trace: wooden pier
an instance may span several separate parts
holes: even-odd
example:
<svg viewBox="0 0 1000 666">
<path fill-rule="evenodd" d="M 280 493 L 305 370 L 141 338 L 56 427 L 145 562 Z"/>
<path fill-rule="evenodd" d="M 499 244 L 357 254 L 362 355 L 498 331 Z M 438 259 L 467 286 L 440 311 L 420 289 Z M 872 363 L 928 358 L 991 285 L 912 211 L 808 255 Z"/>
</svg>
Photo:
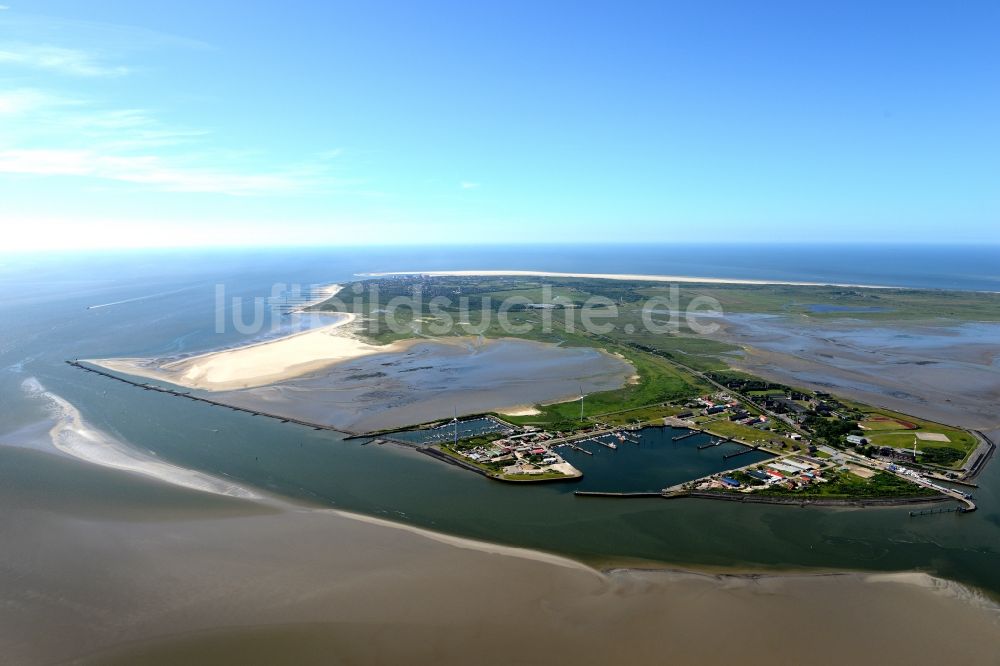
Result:
<svg viewBox="0 0 1000 666">
<path fill-rule="evenodd" d="M 690 431 L 690 432 L 680 435 L 672 437 L 672 441 L 676 442 L 700 434 L 702 434 L 701 431 L 695 430 Z"/>
</svg>

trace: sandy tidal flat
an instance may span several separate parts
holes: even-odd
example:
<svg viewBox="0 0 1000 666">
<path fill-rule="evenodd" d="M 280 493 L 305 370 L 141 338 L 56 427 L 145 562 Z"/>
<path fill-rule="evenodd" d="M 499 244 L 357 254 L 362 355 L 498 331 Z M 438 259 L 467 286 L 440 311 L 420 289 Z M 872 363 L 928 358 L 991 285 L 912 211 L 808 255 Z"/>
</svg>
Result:
<svg viewBox="0 0 1000 666">
<path fill-rule="evenodd" d="M 577 399 L 581 386 L 587 393 L 623 387 L 635 371 L 632 365 L 620 357 L 590 347 L 575 348 L 518 339 L 479 340 L 474 338 L 463 337 L 409 341 L 405 348 L 334 364 L 303 376 L 270 385 L 219 393 L 215 397 L 226 403 L 360 432 L 398 427 L 450 417 L 456 412 L 466 414 L 511 410 L 523 411 L 526 405 L 553 403 Z"/>
<path fill-rule="evenodd" d="M 355 320 L 356 314 L 339 314 L 335 322 L 327 326 L 298 333 L 277 339 L 227 350 L 207 353 L 175 361 L 161 362 L 156 359 L 140 359 L 132 358 L 87 360 L 89 362 L 113 371 L 165 381 L 185 387 L 213 391 L 223 391 L 261 386 L 301 376 L 343 361 L 374 354 L 404 350 L 412 341 L 406 341 L 382 346 L 369 344 L 342 330 Z"/>
<path fill-rule="evenodd" d="M 1000 426 L 996 406 L 1000 399 L 1000 324 L 989 322 L 868 322 L 847 318 L 818 321 L 800 317 L 736 313 L 719 320 L 721 327 L 712 337 L 744 348 L 742 357 L 728 359 L 742 370 L 792 385 L 803 385 L 951 424 L 987 430 Z"/>
</svg>

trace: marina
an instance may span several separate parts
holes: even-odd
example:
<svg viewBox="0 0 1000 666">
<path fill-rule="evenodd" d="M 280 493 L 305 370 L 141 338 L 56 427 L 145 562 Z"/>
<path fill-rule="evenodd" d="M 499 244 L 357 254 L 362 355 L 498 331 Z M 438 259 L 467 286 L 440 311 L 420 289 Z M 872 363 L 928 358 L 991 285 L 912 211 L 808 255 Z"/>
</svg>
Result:
<svg viewBox="0 0 1000 666">
<path fill-rule="evenodd" d="M 455 418 L 426 428 L 402 430 L 378 433 L 390 439 L 413 445 L 424 446 L 452 442 L 456 438 L 463 439 L 491 434 L 509 435 L 515 433 L 515 427 L 494 416 L 488 416 Z"/>
<path fill-rule="evenodd" d="M 566 460 L 583 472 L 583 478 L 573 485 L 579 494 L 594 493 L 616 496 L 632 496 L 636 493 L 650 493 L 659 497 L 661 489 L 736 467 L 728 464 L 717 454 L 720 449 L 738 451 L 746 446 L 712 437 L 704 432 L 666 426 L 648 426 L 636 431 L 619 430 L 602 438 L 630 442 L 629 446 L 616 446 L 612 448 L 592 435 L 559 444 Z M 750 464 L 769 460 L 773 455 L 761 450 L 746 451 L 741 463 Z"/>
</svg>

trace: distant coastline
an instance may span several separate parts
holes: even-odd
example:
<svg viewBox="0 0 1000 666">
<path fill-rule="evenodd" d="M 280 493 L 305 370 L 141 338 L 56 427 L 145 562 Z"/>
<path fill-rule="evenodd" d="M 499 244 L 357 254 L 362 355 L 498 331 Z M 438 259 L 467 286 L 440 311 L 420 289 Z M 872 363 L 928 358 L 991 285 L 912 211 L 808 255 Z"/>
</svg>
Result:
<svg viewBox="0 0 1000 666">
<path fill-rule="evenodd" d="M 841 282 L 740 278 L 728 278 L 681 275 L 609 273 L 587 273 L 521 270 L 434 270 L 430 271 L 398 271 L 358 273 L 359 278 L 425 275 L 435 277 L 527 277 L 570 278 L 697 284 L 763 286 L 834 287 L 857 289 L 940 291 L 966 291 L 974 293 L 998 294 L 1000 291 L 977 289 L 963 289 L 940 287 L 927 287 Z"/>
<path fill-rule="evenodd" d="M 675 275 L 600 273 L 586 273 L 516 270 L 447 270 L 445 271 L 405 271 L 377 272 L 358 274 L 363 277 L 382 277 L 420 275 L 439 277 L 541 277 L 666 282 L 674 282 L 698 284 L 712 284 L 800 286 L 833 287 L 875 289 L 905 289 L 906 287 L 883 285 L 801 281 L 790 281 L 759 279 L 722 278 Z"/>
</svg>

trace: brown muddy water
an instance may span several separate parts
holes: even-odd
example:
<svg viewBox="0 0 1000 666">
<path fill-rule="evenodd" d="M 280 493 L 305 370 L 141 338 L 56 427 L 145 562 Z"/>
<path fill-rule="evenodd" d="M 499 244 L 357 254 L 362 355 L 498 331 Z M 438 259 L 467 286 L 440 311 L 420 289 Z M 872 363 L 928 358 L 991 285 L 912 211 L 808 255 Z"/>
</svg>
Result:
<svg viewBox="0 0 1000 666">
<path fill-rule="evenodd" d="M 371 257 L 337 265 L 295 257 L 245 261 L 217 257 L 208 262 L 126 264 L 119 259 L 24 267 L 4 274 L 5 298 L 0 307 L 0 659 L 4 664 L 93 663 L 734 663 L 998 663 L 996 610 L 975 593 L 926 574 L 962 581 L 999 596 L 1000 470 L 995 460 L 980 477 L 975 514 L 908 519 L 906 509 L 750 507 L 727 502 L 583 500 L 567 485 L 509 488 L 400 447 L 363 445 L 338 436 L 138 389 L 68 367 L 66 358 L 164 357 L 244 344 L 247 336 L 214 328 L 214 287 L 223 281 L 246 296 L 266 294 L 276 278 L 318 284 L 350 278 L 350 271 L 378 270 Z M 987 422 L 987 380 L 956 389 L 949 407 L 957 425 Z M 602 573 L 579 562 L 767 573 L 765 577 L 639 572 Z M 885 381 L 927 403 L 908 404 L 911 411 L 934 407 L 940 395 L 883 365 Z M 393 520 L 393 525 L 368 523 L 317 508 L 348 510 Z M 46 391 L 66 403 L 52 415 Z M 823 572 L 863 570 L 880 574 L 808 575 Z M 30 378 L 44 389 L 23 390 Z M 953 406 L 975 404 L 969 413 Z"/>
<path fill-rule="evenodd" d="M 929 663 L 938 658 L 966 664 L 993 664 L 1000 653 L 1000 618 L 994 605 L 960 586 L 921 574 L 735 575 L 622 569 L 602 572 L 561 557 L 456 538 L 332 511 L 267 500 L 256 502 L 203 494 L 192 506 L 189 492 L 67 461 L 42 460 L 34 450 L 19 462 L 21 471 L 76 478 L 76 491 L 47 498 L 44 507 L 17 507 L 0 515 L 6 545 L 0 554 L 5 583 L 0 615 L 0 641 L 5 663 L 164 664 L 191 663 L 236 664 L 528 664 L 551 663 L 600 664 L 731 663 L 736 655 L 746 664 L 842 664 L 845 657 L 858 664 Z M 118 492 L 134 493 L 138 483 L 152 492 L 125 512 L 117 503 Z"/>
</svg>

